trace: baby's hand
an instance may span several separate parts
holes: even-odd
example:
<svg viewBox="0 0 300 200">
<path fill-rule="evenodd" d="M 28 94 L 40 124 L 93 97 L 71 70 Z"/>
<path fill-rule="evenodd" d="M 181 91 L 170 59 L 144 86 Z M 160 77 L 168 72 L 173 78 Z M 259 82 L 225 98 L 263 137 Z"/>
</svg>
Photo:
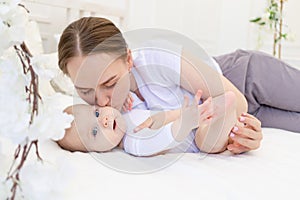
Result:
<svg viewBox="0 0 300 200">
<path fill-rule="evenodd" d="M 199 105 L 199 102 L 202 95 L 202 91 L 198 90 L 196 94 L 195 93 L 194 102 L 190 106 L 188 97 L 184 96 L 184 104 L 182 108 L 182 124 L 187 125 L 191 128 L 197 128 L 200 126 L 207 124 L 212 120 L 213 116 L 213 110 L 212 101 L 211 97 L 206 100 L 203 104 Z"/>
<path fill-rule="evenodd" d="M 124 103 L 122 108 L 124 112 L 131 111 L 132 109 L 133 102 L 134 100 L 130 93 L 129 93 L 127 98 Z"/>
</svg>

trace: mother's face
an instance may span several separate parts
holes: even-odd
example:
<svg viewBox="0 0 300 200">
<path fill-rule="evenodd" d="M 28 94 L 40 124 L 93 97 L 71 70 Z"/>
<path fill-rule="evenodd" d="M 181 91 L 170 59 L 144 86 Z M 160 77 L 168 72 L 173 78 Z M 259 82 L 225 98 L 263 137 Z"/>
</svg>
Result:
<svg viewBox="0 0 300 200">
<path fill-rule="evenodd" d="M 129 71 L 132 65 L 132 59 L 129 51 L 126 59 L 117 57 L 111 54 L 101 53 L 86 56 L 82 56 L 74 57 L 69 60 L 67 64 L 67 69 L 71 79 L 79 96 L 90 105 L 97 105 L 101 107 L 106 106 L 111 106 L 119 110 L 121 109 L 124 102 L 129 92 L 130 86 Z"/>
</svg>

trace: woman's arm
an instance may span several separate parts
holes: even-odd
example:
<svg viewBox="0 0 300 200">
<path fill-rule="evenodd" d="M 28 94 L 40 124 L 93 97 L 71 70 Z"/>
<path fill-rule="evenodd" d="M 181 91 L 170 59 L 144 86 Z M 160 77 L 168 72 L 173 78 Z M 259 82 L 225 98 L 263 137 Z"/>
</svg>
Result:
<svg viewBox="0 0 300 200">
<path fill-rule="evenodd" d="M 227 91 L 232 91 L 236 95 L 237 101 L 237 107 L 236 112 L 239 117 L 243 112 L 247 112 L 248 106 L 247 102 L 244 96 L 227 78 L 220 74 L 209 66 L 203 62 L 198 58 L 193 57 L 190 53 L 183 49 L 182 51 L 181 66 L 181 76 L 180 83 L 183 88 L 194 94 L 196 93 L 199 88 L 203 91 L 203 98 L 206 99 L 211 96 L 211 97 L 215 97 L 223 94 Z"/>
</svg>

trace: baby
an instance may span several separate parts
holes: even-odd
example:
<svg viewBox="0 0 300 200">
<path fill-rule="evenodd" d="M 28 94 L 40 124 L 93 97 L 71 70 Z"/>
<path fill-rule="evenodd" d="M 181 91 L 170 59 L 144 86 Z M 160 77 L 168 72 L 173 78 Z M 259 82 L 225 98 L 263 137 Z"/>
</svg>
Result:
<svg viewBox="0 0 300 200">
<path fill-rule="evenodd" d="M 134 134 L 135 127 L 147 119 L 151 114 L 151 110 L 145 110 L 135 109 L 123 115 L 117 110 L 111 107 L 99 107 L 81 104 L 68 107 L 64 111 L 75 116 L 70 128 L 66 130 L 65 137 L 57 142 L 61 147 L 67 150 L 74 151 L 91 152 L 89 151 L 102 152 L 109 151 L 117 147 L 122 148 L 128 153 L 137 156 L 147 156 L 156 155 L 163 152 L 200 152 L 194 141 L 195 129 L 200 126 L 208 126 L 212 117 L 212 112 L 209 108 L 211 105 L 211 99 L 206 100 L 202 105 L 197 105 L 201 96 L 195 97 L 195 102 L 191 105 L 185 104 L 181 109 L 172 111 L 159 112 L 152 116 L 160 121 L 159 125 L 153 128 L 145 128 Z M 199 109 L 201 109 L 201 118 L 198 117 L 199 113 Z"/>
</svg>

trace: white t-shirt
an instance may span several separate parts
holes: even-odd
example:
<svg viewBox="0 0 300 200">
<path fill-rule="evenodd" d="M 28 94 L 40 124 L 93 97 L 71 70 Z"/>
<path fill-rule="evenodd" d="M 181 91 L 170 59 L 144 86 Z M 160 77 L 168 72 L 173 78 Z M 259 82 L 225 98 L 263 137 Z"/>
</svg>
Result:
<svg viewBox="0 0 300 200">
<path fill-rule="evenodd" d="M 134 66 L 132 70 L 133 75 L 137 83 L 138 88 L 145 101 L 144 103 L 137 97 L 133 95 L 135 108 L 154 111 L 163 110 L 172 110 L 180 108 L 182 105 L 185 94 L 193 101 L 194 95 L 181 87 L 180 86 L 181 58 L 181 47 L 170 43 L 169 42 L 160 40 L 159 42 L 149 43 L 142 48 L 133 52 Z M 143 133 L 133 133 L 133 129 L 149 117 L 151 112 L 149 111 L 133 111 L 131 116 L 129 115 L 126 116 L 128 127 L 127 135 L 124 138 L 124 149 L 129 153 L 140 156 L 150 155 L 170 148 L 172 152 L 199 152 L 199 151 L 194 142 L 195 131 L 191 132 L 184 142 L 179 145 L 173 138 L 171 130 L 171 123 L 158 130 L 145 129 Z M 203 51 L 201 59 L 210 66 L 221 73 L 221 70 L 217 63 Z"/>
<path fill-rule="evenodd" d="M 137 86 L 142 96 L 144 97 L 147 109 L 152 110 L 171 110 L 180 108 L 182 106 L 184 95 L 190 96 L 191 101 L 195 96 L 180 86 L 181 60 L 181 46 L 160 40 L 159 42 L 147 43 L 144 48 L 134 51 L 133 54 L 134 66 L 132 70 L 133 75 L 137 83 Z M 205 52 L 200 54 L 202 60 L 217 71 L 221 73 L 221 70 L 218 64 L 210 57 Z"/>
</svg>

